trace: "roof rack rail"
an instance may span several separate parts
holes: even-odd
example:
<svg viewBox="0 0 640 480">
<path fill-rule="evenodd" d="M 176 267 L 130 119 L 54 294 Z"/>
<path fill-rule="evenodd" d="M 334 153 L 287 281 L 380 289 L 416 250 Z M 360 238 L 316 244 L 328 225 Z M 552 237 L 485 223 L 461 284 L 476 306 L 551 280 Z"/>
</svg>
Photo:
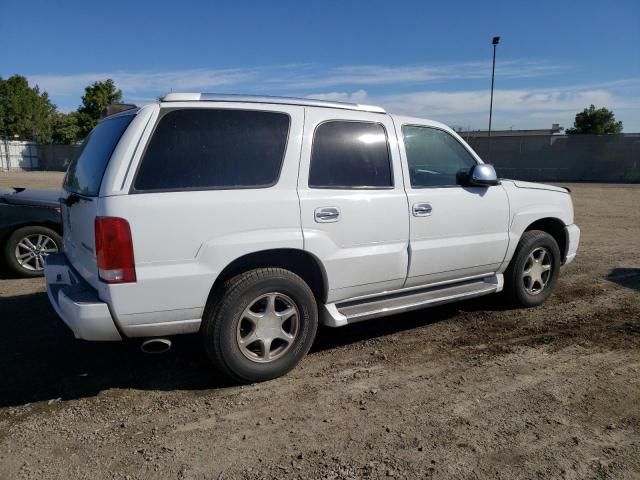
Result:
<svg viewBox="0 0 640 480">
<path fill-rule="evenodd" d="M 160 99 L 164 102 L 202 101 L 217 102 L 230 102 L 263 103 L 288 105 L 311 106 L 363 111 L 377 113 L 387 113 L 382 107 L 344 102 L 320 100 L 308 98 L 285 97 L 254 95 L 226 94 L 204 93 L 169 93 Z"/>
</svg>

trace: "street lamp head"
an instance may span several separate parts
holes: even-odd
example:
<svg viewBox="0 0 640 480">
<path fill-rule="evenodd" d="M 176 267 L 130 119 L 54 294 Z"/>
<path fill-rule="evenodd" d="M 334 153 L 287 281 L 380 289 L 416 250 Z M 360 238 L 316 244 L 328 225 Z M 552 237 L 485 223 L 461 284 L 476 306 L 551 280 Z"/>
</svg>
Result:
<svg viewBox="0 0 640 480">
<path fill-rule="evenodd" d="M 499 44 L 500 38 L 499 36 L 495 36 L 494 38 L 493 36 L 492 44 L 495 45 Z"/>
</svg>

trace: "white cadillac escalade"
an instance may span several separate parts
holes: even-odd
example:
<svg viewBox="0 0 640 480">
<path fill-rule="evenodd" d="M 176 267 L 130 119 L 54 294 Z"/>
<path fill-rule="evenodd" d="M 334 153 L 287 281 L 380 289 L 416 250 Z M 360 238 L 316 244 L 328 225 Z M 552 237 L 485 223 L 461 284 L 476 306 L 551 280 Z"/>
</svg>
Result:
<svg viewBox="0 0 640 480">
<path fill-rule="evenodd" d="M 293 368 L 309 350 L 320 322 L 332 327 L 507 290 L 510 299 L 525 307 L 539 306 L 552 294 L 562 265 L 573 261 L 580 240 L 569 191 L 558 187 L 497 178 L 493 167 L 484 163 L 452 129 L 437 122 L 388 114 L 380 107 L 290 98 L 170 93 L 159 102 L 106 117 L 90 134 L 78 159 L 70 165 L 64 183 L 62 214 L 64 225 L 64 253 L 48 256 L 46 266 L 47 293 L 56 312 L 80 339 L 110 342 L 134 336 L 153 344 L 175 334 L 198 333 L 211 360 L 220 371 L 241 383 L 277 378 Z"/>
</svg>

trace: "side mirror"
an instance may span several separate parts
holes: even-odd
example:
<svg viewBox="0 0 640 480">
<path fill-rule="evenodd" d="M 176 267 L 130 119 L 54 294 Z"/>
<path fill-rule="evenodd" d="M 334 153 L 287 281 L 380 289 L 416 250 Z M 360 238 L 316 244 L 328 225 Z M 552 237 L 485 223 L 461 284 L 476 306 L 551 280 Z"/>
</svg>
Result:
<svg viewBox="0 0 640 480">
<path fill-rule="evenodd" d="M 496 171 L 492 165 L 488 164 L 478 164 L 473 166 L 469 172 L 468 181 L 470 185 L 479 186 L 490 186 L 497 185 L 500 183 L 497 177 Z"/>
</svg>

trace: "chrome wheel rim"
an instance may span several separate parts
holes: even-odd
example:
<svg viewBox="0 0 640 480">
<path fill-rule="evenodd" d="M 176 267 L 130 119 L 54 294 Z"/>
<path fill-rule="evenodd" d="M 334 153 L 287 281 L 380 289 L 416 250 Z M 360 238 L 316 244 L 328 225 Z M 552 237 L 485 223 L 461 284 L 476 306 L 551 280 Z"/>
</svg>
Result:
<svg viewBox="0 0 640 480">
<path fill-rule="evenodd" d="M 298 308 L 293 300 L 286 295 L 276 292 L 272 292 L 260 296 L 251 301 L 242 314 L 238 322 L 236 333 L 237 346 L 245 357 L 255 362 L 262 363 L 272 362 L 283 356 L 293 345 L 297 337 L 299 330 L 300 317 Z"/>
<path fill-rule="evenodd" d="M 44 270 L 44 258 L 49 254 L 58 252 L 58 246 L 52 238 L 44 234 L 34 234 L 23 237 L 16 246 L 14 254 L 19 265 L 23 268 L 30 271 L 40 271 Z"/>
<path fill-rule="evenodd" d="M 551 276 L 553 266 L 550 252 L 545 247 L 536 247 L 528 256 L 523 269 L 522 276 L 523 285 L 527 293 L 531 295 L 538 295 L 545 289 Z"/>
</svg>

